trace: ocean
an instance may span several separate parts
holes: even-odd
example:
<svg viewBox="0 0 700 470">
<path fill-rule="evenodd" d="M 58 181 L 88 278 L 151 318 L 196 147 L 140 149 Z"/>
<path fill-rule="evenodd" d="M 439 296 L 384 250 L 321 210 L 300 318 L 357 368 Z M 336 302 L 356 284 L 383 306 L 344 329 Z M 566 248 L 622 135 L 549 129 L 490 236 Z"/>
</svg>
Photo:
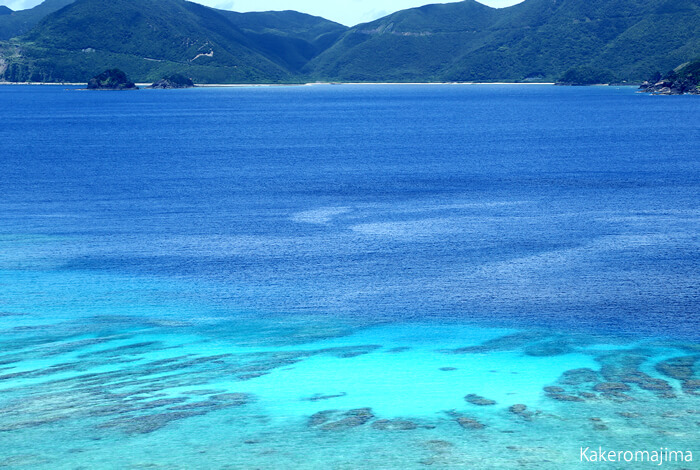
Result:
<svg viewBox="0 0 700 470">
<path fill-rule="evenodd" d="M 654 97 L 627 87 L 570 87 L 506 85 L 317 85 L 92 92 L 64 86 L 0 86 L 0 467 L 24 469 L 405 469 L 578 468 L 590 460 L 586 448 L 623 452 L 618 468 L 641 468 L 641 461 L 624 461 L 624 451 L 694 452 L 695 462 L 666 460 L 663 468 L 694 468 L 700 458 L 700 102 L 695 96 Z"/>
</svg>

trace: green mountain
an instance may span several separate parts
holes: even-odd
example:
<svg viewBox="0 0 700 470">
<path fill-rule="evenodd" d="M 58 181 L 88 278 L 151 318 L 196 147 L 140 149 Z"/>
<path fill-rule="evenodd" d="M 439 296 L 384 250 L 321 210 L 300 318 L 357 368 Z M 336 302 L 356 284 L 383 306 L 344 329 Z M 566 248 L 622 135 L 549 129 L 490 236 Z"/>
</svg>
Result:
<svg viewBox="0 0 700 470">
<path fill-rule="evenodd" d="M 284 65 L 292 71 L 299 72 L 312 59 L 336 42 L 348 28 L 342 25 L 321 18 L 292 11 L 279 11 L 240 13 L 229 11 L 219 11 L 242 31 L 256 46 L 262 52 L 276 62 Z"/>
<path fill-rule="evenodd" d="M 610 71 L 619 79 L 642 80 L 654 69 L 668 69 L 700 53 L 700 5 L 698 0 L 528 0 L 508 8 L 493 9 L 471 0 L 458 3 L 426 6 L 398 12 L 381 19 L 352 28 L 334 45 L 309 63 L 304 71 L 319 79 L 350 81 L 486 81 L 509 80 L 554 80 L 573 67 L 587 66 Z"/>
<path fill-rule="evenodd" d="M 152 82 L 177 71 L 199 82 L 273 83 L 298 81 L 297 70 L 346 30 L 344 26 L 319 18 L 292 12 L 278 12 L 270 14 L 237 14 L 217 10 L 182 0 L 78 0 L 68 6 L 47 16 L 33 29 L 19 40 L 5 44 L 5 79 L 11 81 L 85 81 L 104 69 L 117 68 L 124 70 L 134 80 Z"/>
<path fill-rule="evenodd" d="M 182 0 L 48 0 L 23 15 L 34 11 L 35 27 L 16 39 L 0 41 L 0 79 L 15 81 L 84 81 L 106 69 L 119 68 L 138 82 L 151 82 L 178 72 L 200 83 L 289 83 L 309 81 L 553 81 L 564 78 L 576 84 L 604 79 L 641 81 L 657 70 L 667 70 L 700 55 L 700 0 L 528 0 L 508 8 L 494 9 L 472 0 L 403 10 L 372 22 L 348 28 L 324 19 L 291 11 L 254 13 L 240 13 L 218 10 Z M 4 12 L 0 20 L 17 17 L 21 12 Z M 43 20 L 35 18 L 43 10 Z"/>
<path fill-rule="evenodd" d="M 25 33 L 29 31 L 41 21 L 46 16 L 72 3 L 75 0 L 47 0 L 33 8 L 14 12 L 10 9 L 4 6 L 0 6 L 0 40 L 6 40 Z"/>
</svg>

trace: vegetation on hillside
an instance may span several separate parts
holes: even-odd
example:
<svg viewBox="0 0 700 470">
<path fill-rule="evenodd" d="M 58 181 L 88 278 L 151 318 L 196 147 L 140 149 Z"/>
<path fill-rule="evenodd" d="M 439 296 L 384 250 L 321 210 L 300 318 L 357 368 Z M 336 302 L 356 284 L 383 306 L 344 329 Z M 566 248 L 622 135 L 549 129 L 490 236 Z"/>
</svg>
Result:
<svg viewBox="0 0 700 470">
<path fill-rule="evenodd" d="M 588 66 L 578 66 L 570 69 L 564 73 L 557 83 L 563 85 L 575 85 L 573 86 L 585 85 L 608 84 L 614 81 L 614 75 L 608 70 L 603 70 Z"/>
<path fill-rule="evenodd" d="M 297 73 L 312 59 L 332 45 L 348 28 L 342 25 L 317 17 L 292 11 L 277 11 L 240 13 L 229 11 L 218 11 L 246 35 L 259 51 L 275 62 L 283 65 L 292 72 Z"/>
<path fill-rule="evenodd" d="M 44 2 L 31 9 L 17 11 L 13 11 L 6 7 L 0 5 L 0 40 L 6 40 L 26 33 L 34 27 L 46 16 L 70 4 L 76 0 L 45 0 Z"/>
<path fill-rule="evenodd" d="M 180 73 L 203 83 L 286 83 L 301 81 L 290 64 L 299 61 L 290 57 L 303 57 L 303 64 L 321 50 L 324 37 L 309 38 L 309 31 L 318 31 L 318 36 L 339 35 L 346 30 L 344 26 L 319 18 L 292 12 L 276 12 L 269 21 L 232 14 L 182 0 L 78 0 L 61 10 L 49 15 L 19 41 L 7 44 L 6 49 L 14 44 L 16 53 L 11 57 L 6 56 L 7 67 L 4 76 L 6 81 L 85 81 L 99 70 L 116 67 L 122 69 L 138 81 L 151 82 L 173 73 Z M 285 48 L 276 47 L 272 38 L 285 38 Z M 284 61 L 278 59 L 284 49 L 291 59 Z M 266 44 L 260 41 L 252 33 L 269 38 Z"/>
<path fill-rule="evenodd" d="M 100 70 L 117 67 L 139 82 L 152 82 L 177 72 L 199 83 L 296 83 L 312 81 L 419 81 L 561 81 L 578 84 L 617 81 L 641 82 L 655 70 L 667 70 L 700 54 L 700 3 L 696 0 L 527 0 L 510 8 L 494 9 L 472 0 L 404 10 L 372 22 L 349 28 L 320 18 L 291 11 L 278 12 L 240 13 L 218 10 L 182 0 L 46 0 L 71 4 L 46 16 L 27 34 L 0 44 L 0 79 L 11 81 L 84 81 Z M 15 16 L 15 12 L 0 18 Z"/>
<path fill-rule="evenodd" d="M 305 70 L 317 79 L 349 81 L 361 80 L 414 81 L 528 81 L 532 80 L 555 81 L 571 68 L 586 66 L 601 70 L 609 70 L 620 80 L 641 81 L 655 69 L 666 69 L 700 54 L 700 3 L 690 0 L 529 0 L 508 8 L 492 9 L 471 0 L 465 2 L 429 6 L 401 11 L 370 23 L 359 25 L 346 32 L 338 42 L 311 62 Z"/>
</svg>

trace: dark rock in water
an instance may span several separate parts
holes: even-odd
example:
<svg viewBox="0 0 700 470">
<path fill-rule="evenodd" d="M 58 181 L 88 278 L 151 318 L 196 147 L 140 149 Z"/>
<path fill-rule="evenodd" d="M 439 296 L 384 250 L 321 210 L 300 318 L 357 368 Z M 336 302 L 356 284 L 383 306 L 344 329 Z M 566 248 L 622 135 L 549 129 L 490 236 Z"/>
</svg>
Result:
<svg viewBox="0 0 700 470">
<path fill-rule="evenodd" d="M 524 412 L 527 408 L 527 406 L 523 404 L 514 404 L 516 405 L 512 405 L 509 409 L 510 412 L 518 414 Z"/>
<path fill-rule="evenodd" d="M 648 380 L 652 378 L 651 377 L 639 371 L 633 371 L 626 374 L 618 375 L 613 378 L 622 382 L 628 384 L 639 384 Z"/>
<path fill-rule="evenodd" d="M 533 413 L 527 409 L 527 406 L 523 404 L 516 404 L 509 407 L 509 411 L 514 414 L 527 421 L 532 421 Z"/>
<path fill-rule="evenodd" d="M 408 347 L 402 346 L 404 347 L 397 347 L 390 349 L 385 352 L 389 353 L 398 353 L 405 352 L 411 349 L 412 348 Z"/>
<path fill-rule="evenodd" d="M 439 368 L 440 371 L 444 371 L 448 372 L 450 371 L 454 371 L 458 370 L 457 368 L 453 367 L 443 367 Z"/>
<path fill-rule="evenodd" d="M 572 402 L 581 402 L 585 401 L 581 397 L 567 394 L 565 389 L 561 387 L 555 386 L 548 386 L 543 388 L 549 398 L 559 401 Z"/>
<path fill-rule="evenodd" d="M 325 423 L 329 421 L 332 416 L 339 412 L 335 410 L 326 410 L 315 413 L 311 416 L 308 423 L 310 427 L 318 426 Z"/>
<path fill-rule="evenodd" d="M 663 380 L 659 379 L 650 378 L 646 380 L 639 383 L 638 386 L 644 390 L 655 391 L 667 392 L 672 390 L 671 385 L 667 382 Z"/>
<path fill-rule="evenodd" d="M 625 392 L 630 390 L 628 384 L 633 384 L 644 390 L 656 392 L 657 396 L 664 399 L 675 398 L 671 384 L 661 379 L 653 377 L 640 370 L 641 365 L 648 360 L 649 352 L 643 349 L 619 354 L 609 354 L 598 358 L 603 364 L 601 372 L 606 382 L 596 385 L 595 390 L 600 392 L 613 393 L 613 395 L 605 398 L 628 400 L 632 398 L 625 395 L 614 395 L 614 392 Z M 693 374 L 693 365 L 696 359 L 692 357 L 676 358 L 661 362 L 656 365 L 656 369 L 663 374 L 674 378 L 685 377 Z"/>
<path fill-rule="evenodd" d="M 629 391 L 630 387 L 624 383 L 608 382 L 603 382 L 605 383 L 600 383 L 595 386 L 594 390 L 598 392 L 622 392 Z"/>
<path fill-rule="evenodd" d="M 456 419 L 460 426 L 466 429 L 477 430 L 485 428 L 485 425 L 481 423 L 474 419 L 466 417 L 460 417 Z"/>
<path fill-rule="evenodd" d="M 109 69 L 89 80 L 87 85 L 87 89 L 92 90 L 134 90 L 138 89 L 133 82 L 130 81 L 125 73 L 118 69 Z"/>
<path fill-rule="evenodd" d="M 398 419 L 391 420 L 381 420 L 375 421 L 372 425 L 373 429 L 384 430 L 388 430 L 390 431 L 397 430 L 401 431 L 406 430 L 413 430 L 418 428 L 417 424 L 411 421 Z"/>
<path fill-rule="evenodd" d="M 598 382 L 598 374 L 594 371 L 585 367 L 580 369 L 575 369 L 564 372 L 562 377 L 561 382 L 567 385 L 579 385 L 587 383 Z"/>
<path fill-rule="evenodd" d="M 641 417 L 641 415 L 637 413 L 627 412 L 618 412 L 617 414 L 622 417 L 629 419 L 635 419 Z"/>
<path fill-rule="evenodd" d="M 323 430 L 342 430 L 360 426 L 365 424 L 369 421 L 374 418 L 371 408 L 363 408 L 346 411 L 345 413 L 335 410 L 328 410 L 319 412 L 311 416 L 308 425 L 313 427 L 318 426 Z"/>
<path fill-rule="evenodd" d="M 623 402 L 634 401 L 634 398 L 621 392 L 615 391 L 606 392 L 602 393 L 602 396 L 607 399 L 618 402 Z"/>
<path fill-rule="evenodd" d="M 351 410 L 344 414 L 344 418 L 334 422 L 328 423 L 322 426 L 322 430 L 336 430 L 350 428 L 360 426 L 365 424 L 374 417 L 374 416 L 370 408 L 363 408 L 361 409 Z"/>
<path fill-rule="evenodd" d="M 549 394 L 548 397 L 555 400 L 559 401 L 570 402 L 582 402 L 585 401 L 581 398 L 576 396 L 561 394 Z"/>
<path fill-rule="evenodd" d="M 343 397 L 347 395 L 346 391 L 341 393 L 330 395 L 316 394 L 310 397 L 303 398 L 302 400 L 307 401 L 313 401 L 311 402 L 326 400 L 330 399 Z"/>
<path fill-rule="evenodd" d="M 696 395 L 700 396 L 700 380 L 687 380 L 682 383 L 682 389 L 686 394 Z"/>
<path fill-rule="evenodd" d="M 210 400 L 217 402 L 224 402 L 233 406 L 241 406 L 248 403 L 252 400 L 252 396 L 244 393 L 225 393 L 211 396 Z"/>
<path fill-rule="evenodd" d="M 596 359 L 602 364 L 601 370 L 601 374 L 605 382 L 624 382 L 631 379 L 638 383 L 642 373 L 639 368 L 648 358 L 650 352 L 645 350 L 636 350 L 634 351 L 624 351 L 611 353 L 600 356 Z"/>
<path fill-rule="evenodd" d="M 180 74 L 174 74 L 157 81 L 152 84 L 149 88 L 158 89 L 175 89 L 190 88 L 195 86 L 192 80 Z"/>
<path fill-rule="evenodd" d="M 480 406 L 489 406 L 496 405 L 496 401 L 485 398 L 475 394 L 469 394 L 464 397 L 466 401 L 472 404 Z"/>
<path fill-rule="evenodd" d="M 582 392 L 579 394 L 582 398 L 589 399 L 596 399 L 597 397 L 597 395 L 593 393 L 587 392 Z"/>
<path fill-rule="evenodd" d="M 597 423 L 599 424 L 594 424 L 593 429 L 597 431 L 602 431 L 607 430 L 609 429 L 607 425 Z"/>
<path fill-rule="evenodd" d="M 659 362 L 655 367 L 657 371 L 664 375 L 681 381 L 691 379 L 694 374 L 694 365 L 700 358 L 697 356 L 687 356 L 683 357 L 678 357 Z"/>
</svg>

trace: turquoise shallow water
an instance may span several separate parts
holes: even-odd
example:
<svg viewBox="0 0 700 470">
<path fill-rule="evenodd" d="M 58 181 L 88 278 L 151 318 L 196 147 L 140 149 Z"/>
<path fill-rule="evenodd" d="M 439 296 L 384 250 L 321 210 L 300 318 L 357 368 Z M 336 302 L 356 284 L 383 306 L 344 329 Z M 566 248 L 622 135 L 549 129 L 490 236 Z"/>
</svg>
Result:
<svg viewBox="0 0 700 470">
<path fill-rule="evenodd" d="M 700 421 L 700 348 L 698 332 L 699 190 L 697 99 L 649 97 L 626 88 L 482 87 L 341 87 L 222 89 L 96 94 L 52 87 L 0 87 L 0 102 L 8 117 L 0 132 L 4 150 L 0 167 L 0 468 L 189 468 L 244 469 L 582 468 L 580 447 L 634 450 L 692 450 L 696 462 L 666 462 L 662 468 L 697 468 Z M 669 116 L 646 127 L 629 116 Z M 634 462 L 606 465 L 610 468 L 648 468 Z"/>
<path fill-rule="evenodd" d="M 417 468 L 433 465 L 442 468 L 568 468 L 579 459 L 580 446 L 603 446 L 614 449 L 656 449 L 660 446 L 696 451 L 699 408 L 692 380 L 697 344 L 575 335 L 541 331 L 506 330 L 459 324 L 412 323 L 365 326 L 318 324 L 309 332 L 309 318 L 257 322 L 252 334 L 249 322 L 210 323 L 211 332 L 203 333 L 201 324 L 157 318 L 104 316 L 78 321 L 60 321 L 4 330 L 0 397 L 4 412 L 0 418 L 5 466 L 23 468 Z M 667 464 L 671 468 L 694 468 L 688 466 Z"/>
</svg>

